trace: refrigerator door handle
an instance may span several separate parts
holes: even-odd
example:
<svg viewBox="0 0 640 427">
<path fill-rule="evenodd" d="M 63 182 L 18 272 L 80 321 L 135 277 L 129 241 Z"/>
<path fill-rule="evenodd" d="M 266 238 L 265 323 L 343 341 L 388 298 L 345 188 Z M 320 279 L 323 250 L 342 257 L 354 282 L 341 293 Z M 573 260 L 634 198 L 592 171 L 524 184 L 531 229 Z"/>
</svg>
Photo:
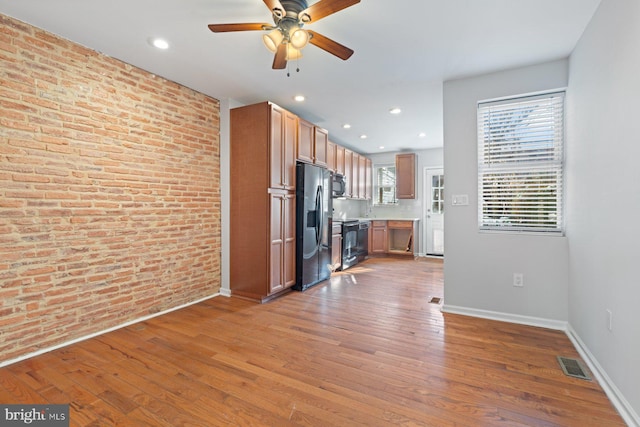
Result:
<svg viewBox="0 0 640 427">
<path fill-rule="evenodd" d="M 322 187 L 318 186 L 316 193 L 316 199 L 315 203 L 316 213 L 316 222 L 315 226 L 316 238 L 316 247 L 319 247 L 321 239 L 322 233 L 322 223 L 323 225 L 322 216 L 323 213 L 322 208 Z"/>
</svg>

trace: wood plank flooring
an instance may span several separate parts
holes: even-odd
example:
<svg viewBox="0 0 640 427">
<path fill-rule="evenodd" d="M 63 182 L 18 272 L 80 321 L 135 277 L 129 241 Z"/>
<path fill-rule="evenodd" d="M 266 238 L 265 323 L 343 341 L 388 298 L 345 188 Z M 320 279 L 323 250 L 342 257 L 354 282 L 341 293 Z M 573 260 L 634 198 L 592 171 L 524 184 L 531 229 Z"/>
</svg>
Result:
<svg viewBox="0 0 640 427">
<path fill-rule="evenodd" d="M 295 292 L 261 306 L 241 299 L 220 297 L 0 369 L 0 403 L 70 403 L 71 426 L 389 426 L 621 426 L 625 425 L 597 383 L 563 376 L 555 356 L 579 357 L 564 333 L 555 331 L 440 313 L 440 305 L 429 302 L 432 297 L 442 297 L 442 264 L 441 260 L 371 259 L 303 293 Z"/>
</svg>

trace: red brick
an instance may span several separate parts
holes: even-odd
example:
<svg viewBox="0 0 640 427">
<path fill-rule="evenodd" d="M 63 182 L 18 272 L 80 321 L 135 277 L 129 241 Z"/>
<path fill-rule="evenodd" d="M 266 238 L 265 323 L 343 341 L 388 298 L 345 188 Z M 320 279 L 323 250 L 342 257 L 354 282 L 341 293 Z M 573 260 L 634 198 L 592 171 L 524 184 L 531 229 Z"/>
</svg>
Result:
<svg viewBox="0 0 640 427">
<path fill-rule="evenodd" d="M 4 341 L 0 346 L 0 361 L 99 331 L 216 293 L 220 283 L 220 215 L 219 102 L 213 99 L 23 23 L 0 15 L 0 55 L 5 65 L 0 81 L 0 122 L 9 143 L 0 147 L 9 162 L 0 162 L 0 186 L 3 190 L 0 213 L 0 310 L 8 316 L 0 316 Z"/>
</svg>

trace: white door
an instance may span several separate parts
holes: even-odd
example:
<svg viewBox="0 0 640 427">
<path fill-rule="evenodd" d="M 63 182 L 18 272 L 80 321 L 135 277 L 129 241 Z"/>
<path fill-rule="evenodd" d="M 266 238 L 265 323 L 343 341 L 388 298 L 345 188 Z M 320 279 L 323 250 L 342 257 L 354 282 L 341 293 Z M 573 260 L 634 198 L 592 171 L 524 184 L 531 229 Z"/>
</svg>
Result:
<svg viewBox="0 0 640 427">
<path fill-rule="evenodd" d="M 426 211 L 425 209 L 426 251 L 426 255 L 444 255 L 444 172 L 442 168 L 427 168 L 425 171 L 425 191 Z"/>
</svg>

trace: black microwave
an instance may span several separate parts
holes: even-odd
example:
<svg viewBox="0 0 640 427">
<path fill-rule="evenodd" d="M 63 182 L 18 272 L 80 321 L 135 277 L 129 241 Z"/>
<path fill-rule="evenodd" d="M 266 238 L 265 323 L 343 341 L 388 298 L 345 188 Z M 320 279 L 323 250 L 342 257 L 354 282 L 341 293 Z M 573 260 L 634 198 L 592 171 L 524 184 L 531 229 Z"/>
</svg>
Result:
<svg viewBox="0 0 640 427">
<path fill-rule="evenodd" d="M 332 197 L 336 198 L 345 196 L 346 188 L 346 184 L 345 177 L 340 174 L 332 174 Z"/>
</svg>

